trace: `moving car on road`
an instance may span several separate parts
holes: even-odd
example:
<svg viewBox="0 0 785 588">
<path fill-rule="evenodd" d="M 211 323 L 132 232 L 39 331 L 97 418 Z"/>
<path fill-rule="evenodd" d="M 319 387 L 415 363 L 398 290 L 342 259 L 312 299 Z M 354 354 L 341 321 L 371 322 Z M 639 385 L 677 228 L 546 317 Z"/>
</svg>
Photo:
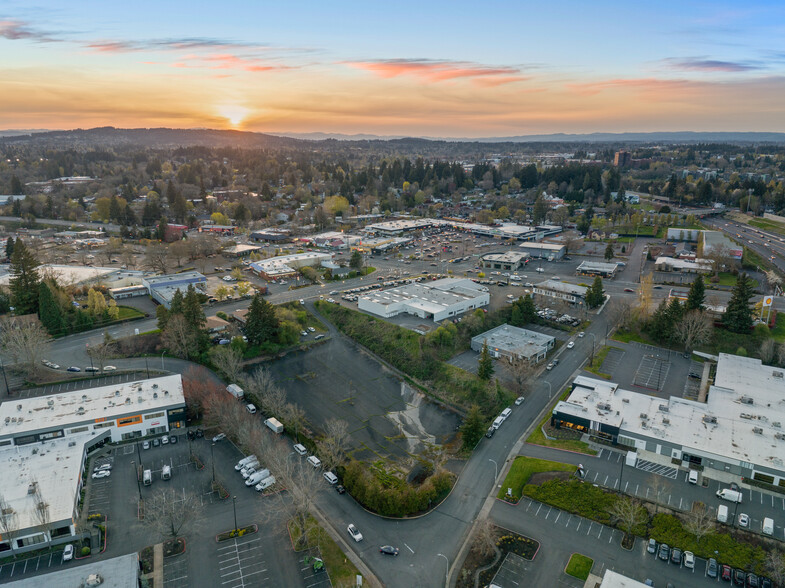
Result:
<svg viewBox="0 0 785 588">
<path fill-rule="evenodd" d="M 358 542 L 363 539 L 363 535 L 361 533 L 353 524 L 349 524 L 347 528 L 347 530 L 350 535 L 356 541 L 354 542 Z"/>
<path fill-rule="evenodd" d="M 395 547 L 389 545 L 385 545 L 385 546 L 380 547 L 380 553 L 388 555 L 397 556 L 399 553 L 399 549 Z"/>
</svg>

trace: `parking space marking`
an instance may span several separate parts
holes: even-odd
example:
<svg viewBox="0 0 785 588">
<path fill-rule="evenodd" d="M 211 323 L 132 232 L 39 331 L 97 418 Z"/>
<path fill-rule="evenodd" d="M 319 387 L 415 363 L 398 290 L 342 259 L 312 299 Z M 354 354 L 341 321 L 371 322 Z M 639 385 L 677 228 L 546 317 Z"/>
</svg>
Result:
<svg viewBox="0 0 785 588">
<path fill-rule="evenodd" d="M 654 463 L 639 458 L 636 462 L 636 468 L 644 471 L 657 474 L 672 479 L 677 479 L 678 475 L 678 469 L 672 467 Z"/>
</svg>

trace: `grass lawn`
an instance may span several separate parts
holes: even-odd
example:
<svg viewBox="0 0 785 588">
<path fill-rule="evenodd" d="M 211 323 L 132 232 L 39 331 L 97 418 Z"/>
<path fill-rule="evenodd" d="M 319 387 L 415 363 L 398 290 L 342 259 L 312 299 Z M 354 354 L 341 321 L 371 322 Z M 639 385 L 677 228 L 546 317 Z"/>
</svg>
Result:
<svg viewBox="0 0 785 588">
<path fill-rule="evenodd" d="M 785 318 L 780 318 L 778 313 L 776 320 L 774 328 L 770 331 L 772 336 L 777 342 L 781 342 L 785 341 Z"/>
<path fill-rule="evenodd" d="M 749 225 L 762 229 L 769 230 L 781 234 L 785 235 L 785 226 L 778 222 L 767 219 L 750 219 L 748 222 Z"/>
<path fill-rule="evenodd" d="M 646 339 L 639 333 L 635 331 L 620 328 L 615 331 L 610 339 L 626 343 L 634 342 L 632 341 L 643 343 L 651 343 Z"/>
<path fill-rule="evenodd" d="M 593 362 L 587 365 L 584 369 L 596 375 L 609 380 L 611 376 L 600 371 L 600 368 L 611 349 L 619 349 L 611 346 L 604 346 L 596 355 Z"/>
<path fill-rule="evenodd" d="M 571 557 L 565 569 L 565 573 L 583 581 L 587 580 L 588 577 L 593 565 L 593 559 L 578 553 L 574 553 Z"/>
<path fill-rule="evenodd" d="M 719 285 L 726 286 L 734 287 L 737 281 L 737 276 L 731 273 L 727 272 L 719 272 Z M 752 287 L 757 288 L 759 284 L 758 284 L 757 280 L 751 279 Z"/>
<path fill-rule="evenodd" d="M 587 443 L 577 440 L 555 439 L 549 439 L 543 434 L 542 427 L 550 420 L 550 415 L 546 415 L 546 417 L 539 423 L 537 427 L 527 439 L 526 442 L 533 444 L 572 451 L 589 455 L 596 455 L 596 451 L 590 449 Z"/>
<path fill-rule="evenodd" d="M 506 494 L 507 488 L 512 488 L 514 499 L 519 500 L 522 488 L 529 480 L 533 474 L 544 472 L 574 472 L 577 468 L 573 465 L 550 461 L 518 456 L 514 461 L 497 495 L 498 498 L 504 498 Z"/>
<path fill-rule="evenodd" d="M 309 516 L 307 533 L 308 539 L 306 548 L 318 546 L 323 560 L 333 586 L 354 585 L 355 578 L 359 571 L 327 533 L 319 526 L 315 519 Z M 288 524 L 293 544 L 296 545 L 300 535 L 300 528 L 294 520 L 290 520 Z"/>
<path fill-rule="evenodd" d="M 144 317 L 145 313 L 142 312 L 137 309 L 131 307 L 118 305 L 119 314 L 118 316 L 118 320 L 125 320 Z"/>
</svg>

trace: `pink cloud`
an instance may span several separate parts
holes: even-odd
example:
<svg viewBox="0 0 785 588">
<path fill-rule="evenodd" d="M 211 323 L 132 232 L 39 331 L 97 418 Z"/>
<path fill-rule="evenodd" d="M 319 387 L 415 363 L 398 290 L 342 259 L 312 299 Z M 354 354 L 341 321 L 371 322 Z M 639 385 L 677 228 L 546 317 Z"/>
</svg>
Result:
<svg viewBox="0 0 785 588">
<path fill-rule="evenodd" d="M 635 90 L 643 92 L 648 92 L 683 91 L 696 87 L 699 83 L 682 80 L 676 80 L 652 78 L 636 78 L 634 79 L 613 79 L 582 83 L 567 84 L 567 88 L 575 93 L 587 95 L 594 95 L 608 89 L 618 88 Z"/>
<path fill-rule="evenodd" d="M 483 80 L 483 85 L 491 86 L 523 81 L 529 79 L 520 75 L 520 70 L 509 67 L 493 67 L 467 62 L 444 61 L 421 59 L 393 59 L 387 60 L 356 62 L 346 62 L 351 67 L 372 72 L 383 78 L 390 78 L 402 76 L 413 76 L 434 82 L 464 78 L 468 79 Z"/>
</svg>

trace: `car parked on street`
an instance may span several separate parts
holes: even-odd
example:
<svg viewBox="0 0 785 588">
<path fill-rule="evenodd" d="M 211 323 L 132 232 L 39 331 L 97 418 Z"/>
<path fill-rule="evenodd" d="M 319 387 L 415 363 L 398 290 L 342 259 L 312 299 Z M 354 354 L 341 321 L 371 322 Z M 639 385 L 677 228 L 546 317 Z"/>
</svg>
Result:
<svg viewBox="0 0 785 588">
<path fill-rule="evenodd" d="M 79 367 L 73 366 L 69 366 L 66 371 L 71 372 L 81 372 L 81 370 Z"/>
<path fill-rule="evenodd" d="M 567 349 L 572 349 L 574 346 L 575 345 L 573 341 L 570 341 L 567 345 Z"/>
<path fill-rule="evenodd" d="M 522 396 L 520 396 L 516 398 L 515 403 L 516 406 L 520 405 L 524 402 L 525 398 Z"/>
</svg>

